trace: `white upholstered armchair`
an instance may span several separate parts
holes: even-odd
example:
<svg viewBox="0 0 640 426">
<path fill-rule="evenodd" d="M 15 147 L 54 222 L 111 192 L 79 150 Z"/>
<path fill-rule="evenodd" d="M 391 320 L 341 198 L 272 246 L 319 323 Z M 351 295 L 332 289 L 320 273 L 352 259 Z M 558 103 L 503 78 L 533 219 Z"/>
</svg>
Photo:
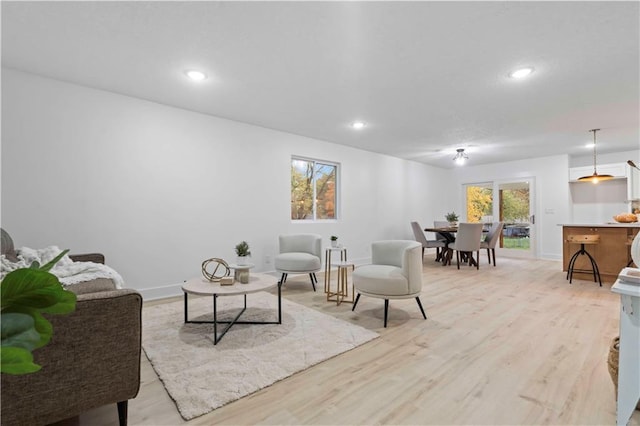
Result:
<svg viewBox="0 0 640 426">
<path fill-rule="evenodd" d="M 427 319 L 419 297 L 422 289 L 422 244 L 415 241 L 401 240 L 391 240 L 387 241 L 379 241 L 372 243 L 372 264 L 357 267 L 353 273 L 353 282 L 357 295 L 352 309 L 354 311 L 361 295 L 384 299 L 385 303 L 384 310 L 384 328 L 387 324 L 389 299 L 400 299 L 415 298 L 424 318 Z"/>
<path fill-rule="evenodd" d="M 285 283 L 289 273 L 298 274 L 309 274 L 314 292 L 317 281 L 315 273 L 321 270 L 322 246 L 322 239 L 320 235 L 314 234 L 295 234 L 291 235 L 283 235 L 279 236 L 279 253 L 275 258 L 275 265 L 276 271 L 282 274 L 281 280 L 281 284 Z"/>
</svg>

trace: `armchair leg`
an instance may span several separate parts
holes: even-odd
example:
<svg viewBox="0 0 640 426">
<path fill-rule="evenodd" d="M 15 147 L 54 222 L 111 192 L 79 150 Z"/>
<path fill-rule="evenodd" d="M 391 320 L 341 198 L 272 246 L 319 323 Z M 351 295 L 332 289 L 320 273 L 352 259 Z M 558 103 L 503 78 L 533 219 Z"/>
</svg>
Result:
<svg viewBox="0 0 640 426">
<path fill-rule="evenodd" d="M 117 403 L 117 404 L 119 423 L 120 426 L 127 426 L 128 408 L 128 402 L 126 399 L 125 401 L 121 401 Z"/>
<path fill-rule="evenodd" d="M 388 309 L 389 303 L 389 299 L 385 299 L 384 316 L 384 326 L 386 329 L 387 325 Z"/>
<path fill-rule="evenodd" d="M 490 250 L 492 249 L 488 248 L 485 250 L 487 250 L 488 262 L 490 265 L 491 263 L 491 255 Z"/>
<path fill-rule="evenodd" d="M 362 294 L 358 293 L 352 307 L 352 311 L 354 311 L 357 304 L 361 295 Z"/>
<path fill-rule="evenodd" d="M 309 274 L 311 282 L 314 292 L 316 291 L 315 283 L 317 283 L 317 279 L 315 273 L 311 273 Z"/>
<path fill-rule="evenodd" d="M 456 251 L 457 265 L 457 269 L 460 269 L 460 253 L 457 249 Z"/>
<path fill-rule="evenodd" d="M 282 273 L 281 280 L 280 279 L 280 284 L 284 284 L 286 281 L 287 277 L 287 273 Z"/>
<path fill-rule="evenodd" d="M 427 319 L 427 317 L 420 300 L 419 297 L 416 297 L 416 300 L 420 309 L 425 320 Z"/>
<path fill-rule="evenodd" d="M 494 268 L 496 266 L 495 255 L 495 248 L 491 249 L 493 260 L 493 264 Z"/>
</svg>

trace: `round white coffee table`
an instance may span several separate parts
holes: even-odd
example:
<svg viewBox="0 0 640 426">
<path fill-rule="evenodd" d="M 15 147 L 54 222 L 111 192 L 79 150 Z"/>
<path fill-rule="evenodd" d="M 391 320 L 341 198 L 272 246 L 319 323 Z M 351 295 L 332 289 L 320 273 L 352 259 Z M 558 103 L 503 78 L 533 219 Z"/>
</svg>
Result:
<svg viewBox="0 0 640 426">
<path fill-rule="evenodd" d="M 184 323 L 212 323 L 214 327 L 214 346 L 218 343 L 230 328 L 235 324 L 281 324 L 282 315 L 281 304 L 281 285 L 275 277 L 260 273 L 255 273 L 250 275 L 249 282 L 245 284 L 236 282 L 234 285 L 227 285 L 223 286 L 218 282 L 211 282 L 203 277 L 194 278 L 187 281 L 183 284 L 182 289 L 184 293 Z M 268 290 L 277 286 L 278 290 L 278 316 L 277 321 L 239 321 L 240 316 L 244 313 L 247 307 L 247 294 Z M 197 320 L 188 320 L 188 295 L 213 296 L 213 321 Z M 244 307 L 232 321 L 221 321 L 217 319 L 217 298 L 220 296 L 236 296 L 239 295 L 244 296 Z M 218 336 L 217 327 L 218 324 L 228 324 Z"/>
</svg>

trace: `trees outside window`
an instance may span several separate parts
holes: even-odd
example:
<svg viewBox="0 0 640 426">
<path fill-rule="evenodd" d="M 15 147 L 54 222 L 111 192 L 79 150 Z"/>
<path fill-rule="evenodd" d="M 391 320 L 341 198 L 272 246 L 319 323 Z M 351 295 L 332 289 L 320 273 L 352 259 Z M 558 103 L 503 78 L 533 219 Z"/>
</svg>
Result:
<svg viewBox="0 0 640 426">
<path fill-rule="evenodd" d="M 294 157 L 291 162 L 291 220 L 337 220 L 337 180 L 338 164 Z"/>
</svg>

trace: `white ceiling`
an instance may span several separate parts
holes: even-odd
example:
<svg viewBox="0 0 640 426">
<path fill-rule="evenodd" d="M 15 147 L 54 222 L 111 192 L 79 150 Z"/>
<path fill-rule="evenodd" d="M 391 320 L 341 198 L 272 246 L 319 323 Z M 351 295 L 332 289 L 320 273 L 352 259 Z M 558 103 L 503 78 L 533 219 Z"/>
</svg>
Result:
<svg viewBox="0 0 640 426">
<path fill-rule="evenodd" d="M 584 145 L 593 139 L 588 129 L 598 128 L 598 153 L 628 151 L 640 148 L 640 2 L 126 2 L 2 2 L 2 62 L 4 66 L 191 110 L 448 168 L 454 166 L 452 159 L 457 147 L 467 148 L 472 165 L 559 154 L 591 155 Z M 536 67 L 533 75 L 523 82 L 507 78 L 508 72 L 523 65 Z M 188 68 L 202 69 L 210 78 L 197 85 L 182 74 Z M 357 119 L 369 123 L 364 130 L 354 131 L 348 124 Z"/>
</svg>

